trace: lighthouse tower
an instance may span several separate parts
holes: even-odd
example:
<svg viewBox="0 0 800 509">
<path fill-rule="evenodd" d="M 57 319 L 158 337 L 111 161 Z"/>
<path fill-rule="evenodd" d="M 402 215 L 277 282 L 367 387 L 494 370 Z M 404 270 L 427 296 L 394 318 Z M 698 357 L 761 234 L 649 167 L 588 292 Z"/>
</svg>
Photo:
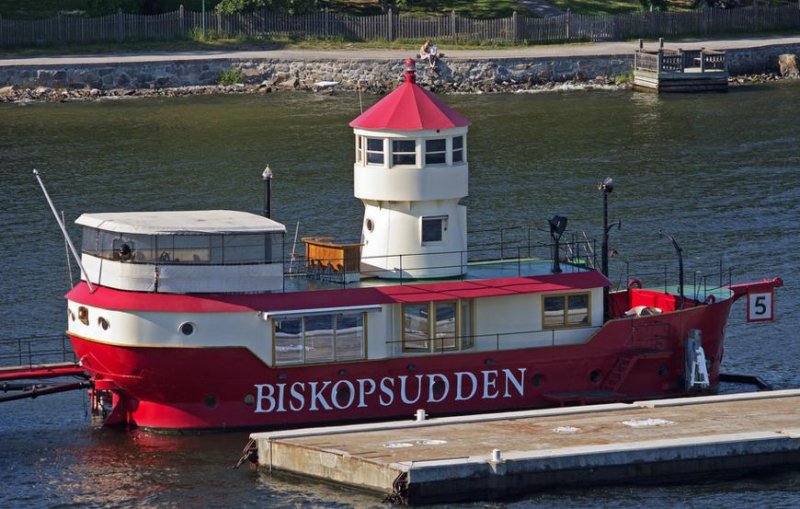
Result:
<svg viewBox="0 0 800 509">
<path fill-rule="evenodd" d="M 405 82 L 350 123 L 355 135 L 354 195 L 363 201 L 365 210 L 362 232 L 361 267 L 362 275 L 389 278 L 434 278 L 459 276 L 466 272 L 467 255 L 466 208 L 458 202 L 468 195 L 467 131 L 470 121 L 416 84 L 414 59 L 405 60 Z"/>
</svg>

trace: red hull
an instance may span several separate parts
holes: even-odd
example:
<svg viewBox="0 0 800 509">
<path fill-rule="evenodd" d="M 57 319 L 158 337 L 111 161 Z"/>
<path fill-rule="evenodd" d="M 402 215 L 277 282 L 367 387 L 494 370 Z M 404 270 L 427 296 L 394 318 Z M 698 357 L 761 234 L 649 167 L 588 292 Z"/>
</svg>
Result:
<svg viewBox="0 0 800 509">
<path fill-rule="evenodd" d="M 648 317 L 615 319 L 606 323 L 586 344 L 419 357 L 410 357 L 302 367 L 272 368 L 245 348 L 164 348 L 115 346 L 72 336 L 73 346 L 84 367 L 93 374 L 97 390 L 112 390 L 115 395 L 114 408 L 107 422 L 161 429 L 223 429 L 253 427 L 263 428 L 387 418 L 409 418 L 421 407 L 430 415 L 439 415 L 678 396 L 686 394 L 686 339 L 691 329 L 701 329 L 712 391 L 718 386 L 724 331 L 733 298 L 718 302 Z M 627 309 L 631 297 L 622 292 L 613 299 Z M 673 299 L 666 295 L 644 291 L 642 297 Z"/>
</svg>

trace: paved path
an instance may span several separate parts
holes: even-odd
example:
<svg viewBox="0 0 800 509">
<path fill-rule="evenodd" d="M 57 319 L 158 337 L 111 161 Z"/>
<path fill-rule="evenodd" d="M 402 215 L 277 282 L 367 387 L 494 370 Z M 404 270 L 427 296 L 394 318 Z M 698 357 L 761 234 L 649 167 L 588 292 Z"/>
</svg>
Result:
<svg viewBox="0 0 800 509">
<path fill-rule="evenodd" d="M 518 3 L 529 11 L 541 17 L 549 17 L 558 16 L 564 14 L 564 11 L 556 7 L 549 0 L 517 0 Z"/>
<path fill-rule="evenodd" d="M 416 48 L 403 49 L 339 49 L 335 50 L 303 49 L 285 49 L 238 51 L 209 51 L 118 53 L 89 55 L 64 55 L 44 57 L 24 57 L 0 59 L 0 66 L 25 66 L 103 64 L 142 62 L 230 59 L 246 59 L 307 60 L 395 60 L 400 60 L 416 54 Z M 443 48 L 446 57 L 462 59 L 485 59 L 628 55 L 634 51 L 636 43 L 632 41 L 559 45 L 547 45 L 501 49 L 475 50 L 463 50 Z M 800 44 L 800 35 L 789 37 L 760 37 L 729 39 L 683 41 L 665 45 L 671 48 L 696 49 L 701 47 L 719 50 L 777 45 Z M 656 43 L 650 42 L 649 47 L 655 47 Z"/>
</svg>

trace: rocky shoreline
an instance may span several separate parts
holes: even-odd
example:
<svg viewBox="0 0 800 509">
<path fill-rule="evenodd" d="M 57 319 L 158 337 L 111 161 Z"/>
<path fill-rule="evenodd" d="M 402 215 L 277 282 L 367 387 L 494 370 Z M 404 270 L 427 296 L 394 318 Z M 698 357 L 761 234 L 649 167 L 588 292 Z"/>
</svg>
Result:
<svg viewBox="0 0 800 509">
<path fill-rule="evenodd" d="M 58 103 L 66 102 L 153 97 L 177 97 L 201 95 L 229 95 L 262 94 L 289 92 L 301 92 L 327 94 L 358 91 L 359 87 L 348 86 L 342 83 L 330 82 L 305 83 L 295 78 L 282 79 L 277 78 L 260 83 L 239 83 L 231 85 L 202 85 L 167 87 L 98 89 L 99 88 L 20 87 L 13 85 L 0 88 L 0 103 L 15 103 L 24 104 L 41 102 Z M 632 89 L 632 80 L 599 76 L 592 79 L 575 79 L 563 82 L 534 83 L 529 80 L 523 82 L 512 80 L 498 82 L 494 80 L 466 86 L 440 79 L 427 80 L 423 78 L 420 82 L 424 87 L 434 92 L 448 94 L 519 93 L 527 92 L 613 90 Z M 797 79 L 792 77 L 784 77 L 776 73 L 751 74 L 729 78 L 729 86 L 742 86 Z M 369 94 L 382 95 L 391 90 L 397 84 L 370 82 L 361 85 L 361 91 Z"/>
</svg>

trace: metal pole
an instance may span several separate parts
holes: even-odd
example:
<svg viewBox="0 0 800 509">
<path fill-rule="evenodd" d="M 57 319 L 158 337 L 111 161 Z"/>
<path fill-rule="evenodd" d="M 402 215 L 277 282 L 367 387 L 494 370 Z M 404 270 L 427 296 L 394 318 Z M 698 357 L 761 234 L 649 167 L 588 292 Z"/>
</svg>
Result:
<svg viewBox="0 0 800 509">
<path fill-rule="evenodd" d="M 33 173 L 43 191 L 44 194 L 53 214 L 75 259 L 81 270 L 82 275 L 85 279 L 90 292 L 94 293 L 94 288 L 75 248 L 67 232 L 65 227 L 60 218 L 48 193 L 39 175 L 38 171 L 34 168 Z"/>
<path fill-rule="evenodd" d="M 268 164 L 262 173 L 262 178 L 264 185 L 264 205 L 263 216 L 267 218 L 271 218 L 271 181 L 273 177 L 273 173 L 270 169 Z"/>
<path fill-rule="evenodd" d="M 603 193 L 603 232 L 601 248 L 601 271 L 607 279 L 609 275 L 608 246 L 609 231 L 608 220 L 608 195 L 614 190 L 613 178 L 607 177 L 597 186 Z M 603 311 L 604 321 L 610 320 L 609 290 L 609 286 L 604 286 L 603 291 Z"/>
<path fill-rule="evenodd" d="M 679 294 L 681 298 L 680 309 L 683 309 L 685 300 L 684 293 L 684 271 L 682 254 L 682 250 L 674 238 L 670 235 L 659 230 L 659 234 L 667 238 L 671 241 L 676 252 L 678 256 L 679 266 Z"/>
</svg>

